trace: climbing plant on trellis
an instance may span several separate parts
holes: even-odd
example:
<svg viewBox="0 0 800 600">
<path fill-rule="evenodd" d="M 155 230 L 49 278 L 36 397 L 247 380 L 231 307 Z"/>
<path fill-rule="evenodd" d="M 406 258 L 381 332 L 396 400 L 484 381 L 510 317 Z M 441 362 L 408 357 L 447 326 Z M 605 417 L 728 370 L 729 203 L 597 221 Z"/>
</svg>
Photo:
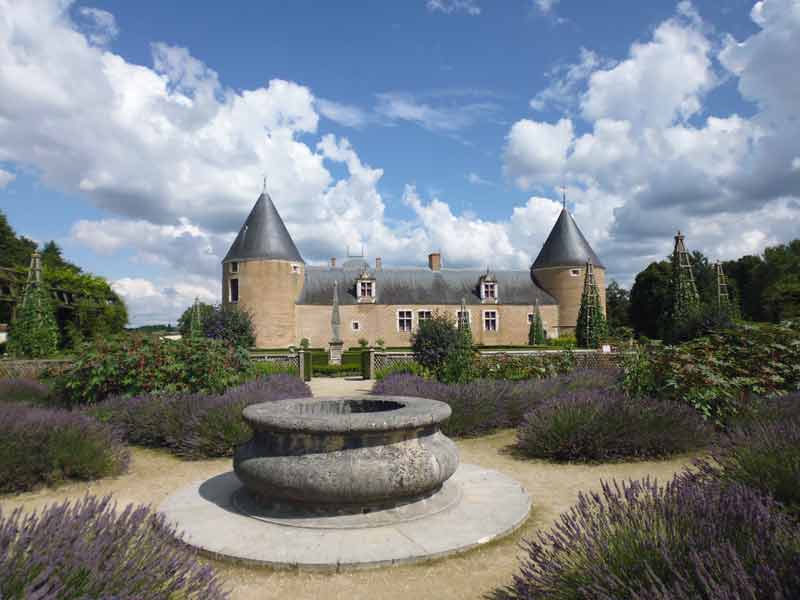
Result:
<svg viewBox="0 0 800 600">
<path fill-rule="evenodd" d="M 16 312 L 16 316 L 11 325 L 7 349 L 9 355 L 32 358 L 43 358 L 54 354 L 57 349 L 59 339 L 54 307 L 52 302 L 50 293 L 42 282 L 41 277 L 41 256 L 35 252 L 31 261 L 31 267 L 28 280 L 21 303 Z"/>
<path fill-rule="evenodd" d="M 596 282 L 592 262 L 586 262 L 584 287 L 576 327 L 576 339 L 578 347 L 585 348 L 597 348 L 607 335 L 607 323 L 600 299 L 598 287 Z"/>
</svg>

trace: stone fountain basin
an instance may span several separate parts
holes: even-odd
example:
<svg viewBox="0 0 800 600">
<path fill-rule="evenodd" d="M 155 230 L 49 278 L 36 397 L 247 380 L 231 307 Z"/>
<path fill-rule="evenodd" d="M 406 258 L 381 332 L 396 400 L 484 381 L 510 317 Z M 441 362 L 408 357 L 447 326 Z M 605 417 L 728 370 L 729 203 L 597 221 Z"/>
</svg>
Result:
<svg viewBox="0 0 800 600">
<path fill-rule="evenodd" d="M 454 443 L 440 431 L 440 426 L 451 414 L 450 406 L 441 402 L 422 398 L 393 396 L 354 396 L 302 398 L 255 404 L 244 409 L 243 416 L 254 430 L 253 439 L 237 448 L 234 457 L 234 470 L 248 491 L 264 504 L 287 504 L 337 512 L 364 512 L 396 506 L 426 498 L 436 492 L 458 467 L 458 454 Z"/>
</svg>

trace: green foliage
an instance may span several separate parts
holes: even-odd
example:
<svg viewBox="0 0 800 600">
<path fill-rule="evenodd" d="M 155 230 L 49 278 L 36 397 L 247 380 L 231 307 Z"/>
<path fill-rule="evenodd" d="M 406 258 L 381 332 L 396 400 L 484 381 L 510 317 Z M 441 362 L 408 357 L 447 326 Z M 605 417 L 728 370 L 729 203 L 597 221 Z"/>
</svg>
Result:
<svg viewBox="0 0 800 600">
<path fill-rule="evenodd" d="M 763 295 L 764 309 L 767 313 L 768 317 L 773 321 L 779 321 L 800 318 L 800 275 L 794 275 L 792 276 L 787 276 L 783 279 L 774 283 L 765 290 Z"/>
<path fill-rule="evenodd" d="M 111 395 L 128 396 L 144 394 L 165 394 L 206 392 L 213 393 L 220 392 L 241 381 L 251 370 L 251 363 L 247 352 L 217 340 L 202 339 L 166 340 L 157 337 L 120 336 L 106 340 L 100 340 L 82 345 L 75 364 L 56 379 L 57 390 L 67 404 L 72 405 L 97 402 Z"/>
<path fill-rule="evenodd" d="M 360 366 L 354 366 L 351 364 L 340 364 L 342 365 L 324 364 L 321 365 L 313 364 L 313 375 L 316 376 L 337 377 L 341 377 L 353 375 L 361 375 L 361 370 Z"/>
<path fill-rule="evenodd" d="M 365 338 L 359 338 L 358 341 L 359 345 L 362 349 L 366 349 L 369 345 L 369 341 Z"/>
<path fill-rule="evenodd" d="M 529 327 L 528 340 L 528 344 L 532 346 L 541 345 L 547 342 L 540 310 L 538 303 L 537 303 L 534 308 L 532 319 Z"/>
<path fill-rule="evenodd" d="M 254 377 L 269 376 L 279 374 L 284 374 L 298 376 L 297 368 L 295 365 L 276 361 L 265 360 L 263 361 L 254 361 L 252 366 Z"/>
<path fill-rule="evenodd" d="M 216 305 L 209 314 L 203 316 L 203 332 L 206 338 L 220 340 L 237 347 L 250 348 L 255 345 L 255 334 L 251 315 L 236 305 Z"/>
<path fill-rule="evenodd" d="M 631 323 L 638 335 L 644 335 L 650 338 L 658 338 L 661 333 L 661 321 L 668 308 L 669 298 L 669 288 L 672 270 L 671 263 L 667 261 L 653 262 L 636 276 L 635 282 L 630 293 L 630 311 Z"/>
<path fill-rule="evenodd" d="M 308 350 L 310 345 L 310 342 L 308 338 L 302 338 L 300 342 L 300 347 L 304 349 L 304 350 Z"/>
<path fill-rule="evenodd" d="M 724 423 L 750 410 L 755 397 L 786 394 L 800 389 L 800 332 L 785 327 L 768 325 L 746 326 L 726 330 L 676 346 L 653 346 L 623 364 L 623 381 L 626 392 L 631 396 L 647 395 L 691 404 L 705 417 Z"/>
<path fill-rule="evenodd" d="M 11 326 L 8 343 L 8 353 L 14 356 L 30 358 L 43 358 L 53 355 L 57 350 L 59 340 L 53 305 L 45 286 L 39 283 L 32 283 L 27 288 L 23 299 L 17 311 L 16 317 Z"/>
<path fill-rule="evenodd" d="M 589 278 L 588 268 L 576 326 L 576 339 L 578 347 L 585 348 L 598 348 L 601 342 L 608 334 L 607 324 L 600 300 L 598 288 Z"/>
<path fill-rule="evenodd" d="M 631 327 L 630 310 L 630 292 L 619 285 L 616 281 L 612 281 L 606 288 L 606 308 L 608 328 L 612 332 L 624 327 Z"/>
<path fill-rule="evenodd" d="M 10 268 L 19 267 L 28 267 L 31 255 L 37 248 L 37 243 L 23 236 L 18 237 L 13 229 L 10 225 L 4 213 L 0 209 L 0 267 Z"/>
<path fill-rule="evenodd" d="M 455 343 L 451 350 L 447 355 L 443 364 L 436 374 L 437 378 L 444 383 L 464 383 L 474 379 L 474 364 L 476 356 L 475 350 L 472 341 L 472 335 L 468 325 L 466 325 L 456 330 L 456 338 Z"/>
<path fill-rule="evenodd" d="M 574 355 L 569 349 L 559 353 L 555 352 L 546 354 L 526 355 L 504 354 L 482 356 L 476 363 L 473 374 L 475 378 L 520 381 L 553 377 L 571 372 L 575 367 Z"/>
<path fill-rule="evenodd" d="M 459 333 L 450 317 L 445 314 L 435 313 L 428 319 L 422 321 L 417 330 L 411 335 L 411 346 L 416 362 L 438 375 L 443 368 L 448 356 L 454 352 L 459 342 Z"/>
<path fill-rule="evenodd" d="M 199 311 L 199 319 L 202 324 L 213 313 L 215 309 L 214 305 L 209 304 L 202 302 L 196 302 L 184 310 L 178 320 L 177 328 L 182 337 L 192 337 L 192 323 L 194 316 L 196 305 Z M 201 336 L 203 334 L 201 327 Z"/>
<path fill-rule="evenodd" d="M 375 380 L 379 381 L 391 375 L 408 374 L 423 377 L 427 377 L 427 371 L 423 366 L 415 362 L 410 361 L 406 362 L 397 362 L 381 369 L 377 369 L 375 375 Z"/>
</svg>

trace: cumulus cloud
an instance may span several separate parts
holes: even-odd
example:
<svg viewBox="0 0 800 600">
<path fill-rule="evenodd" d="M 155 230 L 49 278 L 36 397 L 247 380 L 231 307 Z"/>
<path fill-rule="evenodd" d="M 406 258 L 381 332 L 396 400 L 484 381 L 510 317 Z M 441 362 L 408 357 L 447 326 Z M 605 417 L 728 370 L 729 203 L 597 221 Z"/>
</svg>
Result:
<svg viewBox="0 0 800 600">
<path fill-rule="evenodd" d="M 134 325 L 140 325 L 170 323 L 176 324 L 177 319 L 184 310 L 193 303 L 196 298 L 203 302 L 214 303 L 218 301 L 217 294 L 210 291 L 212 283 L 198 279 L 180 282 L 165 282 L 155 283 L 147 279 L 139 278 L 123 278 L 112 281 L 111 286 L 124 300 L 130 314 L 134 315 Z"/>
<path fill-rule="evenodd" d="M 485 179 L 476 173 L 472 172 L 467 174 L 466 178 L 468 182 L 474 185 L 482 185 L 491 186 L 495 184 L 492 181 Z"/>
<path fill-rule="evenodd" d="M 83 29 L 91 43 L 102 46 L 106 45 L 118 35 L 119 31 L 113 14 L 105 10 L 89 7 L 81 7 L 77 12 L 83 20 Z"/>
<path fill-rule="evenodd" d="M 441 12 L 446 14 L 450 14 L 462 12 L 472 16 L 476 16 L 481 14 L 481 9 L 475 0 L 427 0 L 426 5 L 427 9 L 431 12 Z"/>
<path fill-rule="evenodd" d="M 341 103 L 335 101 L 318 98 L 316 100 L 316 106 L 319 112 L 322 116 L 347 127 L 360 128 L 367 124 L 371 119 L 371 115 L 366 111 L 357 106 Z"/>
<path fill-rule="evenodd" d="M 669 253 L 675 229 L 683 229 L 691 246 L 723 259 L 762 250 L 764 246 L 793 238 L 800 229 L 800 161 L 795 150 L 800 128 L 793 105 L 800 92 L 800 76 L 792 66 L 794 56 L 800 53 L 800 8 L 790 0 L 766 0 L 755 4 L 751 16 L 761 30 L 741 42 L 728 36 L 720 45 L 689 2 L 680 2 L 676 15 L 657 26 L 650 40 L 632 44 L 628 56 L 611 66 L 602 64 L 589 50 L 582 50 L 578 62 L 555 71 L 554 81 L 531 101 L 532 108 L 559 107 L 568 114 L 572 106 L 580 106 L 579 116 L 588 124 L 588 131 L 576 136 L 579 125 L 570 116 L 553 123 L 522 119 L 513 124 L 508 134 L 504 159 L 506 172 L 522 189 L 554 183 L 557 176 L 569 181 L 569 197 L 577 202 L 574 210 L 579 222 L 590 224 L 598 251 L 612 267 L 611 275 L 626 281 L 647 262 Z M 704 97 L 723 79 L 713 68 L 714 50 L 722 46 L 718 60 L 737 81 L 741 95 L 757 104 L 759 111 L 750 117 L 704 115 Z"/>
</svg>

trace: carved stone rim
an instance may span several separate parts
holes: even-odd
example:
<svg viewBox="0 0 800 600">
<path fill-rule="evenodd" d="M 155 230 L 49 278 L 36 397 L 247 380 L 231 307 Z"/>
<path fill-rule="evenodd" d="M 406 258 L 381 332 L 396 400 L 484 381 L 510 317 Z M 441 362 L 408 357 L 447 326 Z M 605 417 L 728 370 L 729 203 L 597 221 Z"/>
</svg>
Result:
<svg viewBox="0 0 800 600">
<path fill-rule="evenodd" d="M 289 399 L 250 405 L 243 410 L 243 418 L 257 431 L 275 431 L 317 433 L 379 432 L 424 428 L 442 423 L 451 416 L 451 408 L 444 402 L 411 396 L 352 395 Z M 328 414 L 314 412 L 314 408 L 322 408 L 323 403 L 381 403 L 386 405 L 386 409 L 364 412 L 332 412 Z"/>
</svg>

